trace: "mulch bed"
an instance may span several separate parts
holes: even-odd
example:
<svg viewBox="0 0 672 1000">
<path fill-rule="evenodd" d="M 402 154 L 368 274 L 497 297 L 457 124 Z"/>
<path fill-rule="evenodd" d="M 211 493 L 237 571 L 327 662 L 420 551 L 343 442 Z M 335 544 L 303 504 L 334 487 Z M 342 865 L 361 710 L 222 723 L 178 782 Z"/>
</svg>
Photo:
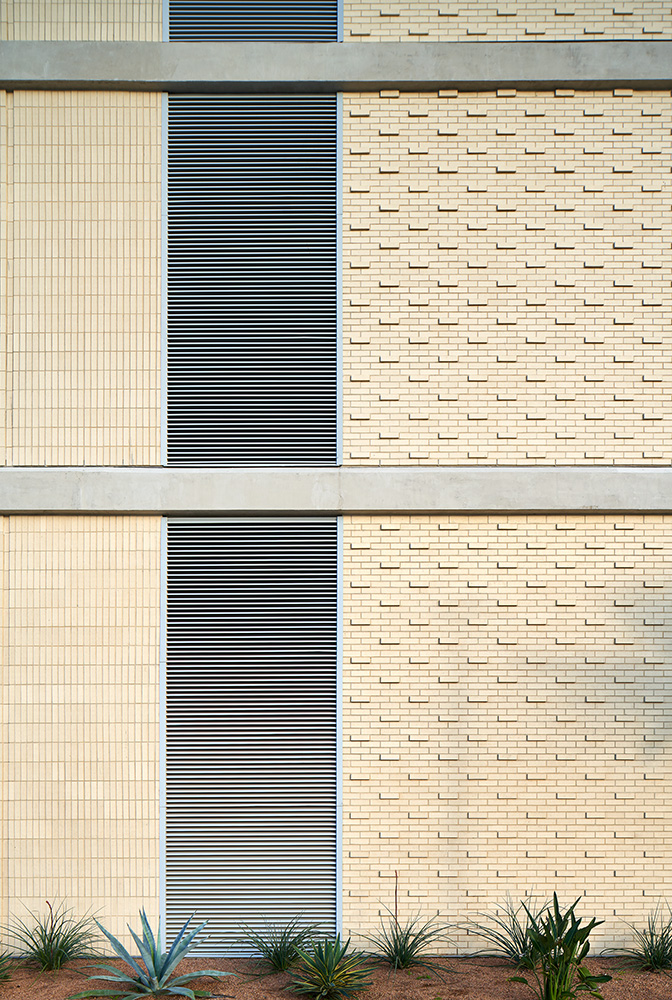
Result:
<svg viewBox="0 0 672 1000">
<path fill-rule="evenodd" d="M 446 971 L 443 980 L 428 975 L 423 969 L 390 975 L 384 968 L 372 967 L 373 986 L 361 995 L 363 1000 L 451 1000 L 458 997 L 467 1000 L 523 1000 L 533 998 L 533 993 L 522 985 L 509 983 L 507 978 L 513 974 L 511 967 L 498 959 L 475 957 L 440 960 Z M 180 973 L 205 967 L 238 973 L 233 977 L 215 981 L 207 980 L 190 985 L 211 990 L 216 1000 L 290 1000 L 294 995 L 287 988 L 291 979 L 286 973 L 264 976 L 253 975 L 259 968 L 249 961 L 199 958 L 184 960 L 179 969 Z M 103 983 L 87 983 L 89 960 L 72 962 L 59 972 L 39 973 L 27 966 L 17 966 L 11 980 L 0 984 L 0 1000 L 63 1000 L 88 987 L 99 988 Z M 672 977 L 660 974 L 638 972 L 624 966 L 619 959 L 590 959 L 587 963 L 593 971 L 605 972 L 614 978 L 602 987 L 604 1000 L 672 1000 Z M 105 963 L 123 968 L 123 962 L 106 958 Z"/>
</svg>

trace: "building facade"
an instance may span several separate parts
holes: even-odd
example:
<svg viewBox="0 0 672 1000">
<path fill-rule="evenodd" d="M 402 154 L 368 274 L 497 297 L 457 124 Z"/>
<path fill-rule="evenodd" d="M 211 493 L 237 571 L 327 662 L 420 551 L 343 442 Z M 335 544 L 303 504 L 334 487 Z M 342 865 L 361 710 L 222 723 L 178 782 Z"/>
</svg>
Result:
<svg viewBox="0 0 672 1000">
<path fill-rule="evenodd" d="M 555 892 L 603 920 L 602 941 L 614 945 L 669 892 L 669 553 L 672 536 L 670 361 L 670 8 L 662 0 L 628 3 L 342 4 L 307 38 L 266 33 L 236 8 L 213 28 L 203 3 L 201 37 L 178 35 L 180 4 L 149 0 L 70 3 L 15 1 L 4 6 L 0 52 L 3 468 L 0 472 L 3 652 L 2 920 L 56 897 L 121 933 L 142 906 L 174 927 L 194 909 L 211 920 L 216 949 L 233 947 L 239 920 L 281 919 L 302 911 L 355 936 L 373 931 L 399 877 L 401 912 L 463 921 L 504 898 Z M 254 126 L 230 143 L 234 115 Z"/>
</svg>

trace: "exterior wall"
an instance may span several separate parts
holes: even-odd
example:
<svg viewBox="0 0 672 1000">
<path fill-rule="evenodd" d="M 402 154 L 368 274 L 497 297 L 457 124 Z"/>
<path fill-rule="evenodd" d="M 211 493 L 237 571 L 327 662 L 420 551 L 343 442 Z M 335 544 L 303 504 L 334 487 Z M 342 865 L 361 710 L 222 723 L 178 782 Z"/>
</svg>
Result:
<svg viewBox="0 0 672 1000">
<path fill-rule="evenodd" d="M 159 865 L 159 692 L 160 518 L 135 517 L 11 517 L 2 518 L 4 597 L 3 732 L 6 740 L 3 800 L 11 805 L 5 820 L 3 841 L 9 845 L 3 875 L 2 924 L 10 911 L 22 915 L 21 903 L 43 913 L 45 899 L 67 900 L 79 915 L 90 906 L 113 931 L 122 932 L 127 921 L 136 924 L 139 907 L 144 904 L 155 922 L 158 915 Z"/>
<path fill-rule="evenodd" d="M 9 151 L 13 142 L 12 131 L 10 125 L 12 96 L 0 89 L 0 462 L 4 461 L 6 450 L 7 373 L 6 364 L 7 343 L 12 323 L 12 306 L 9 292 L 11 284 L 10 271 L 10 248 L 11 228 L 9 222 L 9 208 L 12 195 L 12 172 L 9 161 Z"/>
<path fill-rule="evenodd" d="M 0 41 L 162 41 L 162 0 L 4 0 L 0 17 Z"/>
<path fill-rule="evenodd" d="M 372 932 L 400 876 L 401 916 L 438 913 L 459 922 L 511 895 L 558 892 L 565 902 L 584 894 L 586 914 L 606 918 L 594 943 L 627 938 L 622 919 L 640 923 L 670 887 L 663 882 L 670 863 L 666 680 L 667 560 L 672 515 L 430 516 L 410 512 L 403 516 L 347 516 L 344 520 L 343 836 L 344 934 Z M 670 460 L 669 309 L 669 92 L 506 92 L 368 93 L 344 95 L 344 458 L 347 466 L 552 465 L 669 466 Z M 156 923 L 160 880 L 159 745 L 160 517 L 82 515 L 0 517 L 3 639 L 0 923 L 49 899 L 65 899 L 80 915 L 90 906 L 116 934 L 145 906 Z M 0 94 L 0 241 L 9 266 L 0 270 L 0 449 L 4 466 L 158 466 L 160 462 L 160 262 L 161 96 L 157 93 L 16 91 Z M 374 4 L 345 4 L 345 41 L 663 40 L 672 37 L 668 0 L 445 4 Z M 162 0 L 7 0 L 0 13 L 0 40 L 161 41 Z M 454 940 L 459 951 L 480 946 L 463 931 Z"/>
<path fill-rule="evenodd" d="M 346 517 L 344 528 L 344 931 L 357 934 L 371 929 L 392 892 L 394 870 L 400 873 L 402 912 L 437 912 L 459 921 L 511 893 L 558 891 L 566 900 L 585 892 L 586 908 L 607 919 L 601 937 L 614 943 L 624 932 L 618 918 L 639 921 L 668 888 L 660 881 L 669 859 L 670 800 L 664 782 L 669 766 L 662 730 L 668 701 L 664 673 L 666 611 L 665 562 L 672 535 L 672 518 L 659 516 L 521 517 L 409 517 Z M 113 929 L 135 919 L 139 905 L 158 906 L 158 738 L 159 518 L 11 517 L 2 519 L 5 590 L 4 694 L 7 816 L 6 900 L 39 908 L 46 894 L 100 910 Z M 455 945 L 465 951 L 475 944 L 462 936 Z"/>
<path fill-rule="evenodd" d="M 344 934 L 368 932 L 393 900 L 394 872 L 399 870 L 401 915 L 441 913 L 446 920 L 462 920 L 501 901 L 508 890 L 516 898 L 533 889 L 542 896 L 555 890 L 568 902 L 584 894 L 584 914 L 607 918 L 595 940 L 622 941 L 628 933 L 620 919 L 642 922 L 659 897 L 671 893 L 663 874 L 670 866 L 669 754 L 663 727 L 671 693 L 666 682 L 667 554 L 672 538 L 671 517 L 594 515 L 559 517 L 350 517 L 344 521 Z M 480 946 L 462 934 L 454 938 L 461 951 Z"/>
<path fill-rule="evenodd" d="M 544 0 L 480 0 L 476 3 L 433 2 L 383 3 L 366 0 L 344 0 L 344 36 L 346 41 L 470 41 L 668 39 L 672 37 L 672 13 L 666 0 L 640 0 L 616 3 L 612 0 L 578 0 L 570 3 Z"/>
<path fill-rule="evenodd" d="M 512 90 L 495 93 L 380 94 L 344 95 L 344 463 L 357 465 L 462 464 L 669 464 L 671 455 L 669 337 L 670 290 L 664 258 L 672 236 L 669 189 L 669 94 L 633 91 L 521 93 Z"/>
<path fill-rule="evenodd" d="M 8 280 L 6 374 L 9 408 L 4 465 L 159 465 L 160 394 L 160 94 L 15 91 L 5 96 L 9 159 L 7 253 L 14 267 Z"/>
<path fill-rule="evenodd" d="M 578 0 L 572 4 L 537 0 L 502 2 L 479 0 L 478 5 L 446 3 L 373 3 L 368 0 L 345 0 L 344 5 L 344 41 L 465 41 L 670 39 L 672 35 L 672 14 L 666 0 L 641 0 L 615 3 L 611 0 Z M 5 0 L 0 18 L 0 41 L 162 41 L 162 0 Z"/>
</svg>

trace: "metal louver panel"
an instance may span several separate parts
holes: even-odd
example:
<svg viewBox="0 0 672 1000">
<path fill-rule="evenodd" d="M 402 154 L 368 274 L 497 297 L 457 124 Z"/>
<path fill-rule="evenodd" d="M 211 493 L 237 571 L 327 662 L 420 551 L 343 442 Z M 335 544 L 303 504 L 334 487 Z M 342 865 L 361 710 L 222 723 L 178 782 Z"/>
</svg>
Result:
<svg viewBox="0 0 672 1000">
<path fill-rule="evenodd" d="M 169 0 L 169 38 L 173 41 L 336 41 L 338 8 L 336 0 L 318 3 L 313 0 L 291 0 L 284 2 L 252 2 L 224 0 Z"/>
<path fill-rule="evenodd" d="M 301 913 L 306 922 L 320 921 L 330 934 L 335 930 L 336 872 L 337 523 L 335 519 L 242 519 L 221 521 L 168 521 L 167 623 L 166 824 L 165 872 L 167 936 L 170 940 L 191 913 L 209 921 L 205 954 L 240 953 L 241 923 L 262 930 L 265 922 L 283 923 Z"/>
<path fill-rule="evenodd" d="M 170 97 L 168 135 L 167 366 L 168 458 L 169 465 L 204 465 L 335 464 L 337 408 L 336 97 L 216 96 Z"/>
</svg>

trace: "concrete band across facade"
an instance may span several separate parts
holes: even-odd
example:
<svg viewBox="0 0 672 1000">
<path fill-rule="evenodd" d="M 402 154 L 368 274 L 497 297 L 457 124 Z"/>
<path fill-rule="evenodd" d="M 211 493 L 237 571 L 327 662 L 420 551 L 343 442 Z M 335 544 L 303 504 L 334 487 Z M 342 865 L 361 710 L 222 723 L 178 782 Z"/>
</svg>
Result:
<svg viewBox="0 0 672 1000">
<path fill-rule="evenodd" d="M 672 41 L 606 42 L 470 42 L 310 43 L 206 43 L 0 42 L 0 86 L 11 88 L 158 90 L 186 92 L 324 92 L 372 90 L 393 87 L 409 90 L 429 90 L 453 86 L 477 91 L 513 86 L 521 90 L 539 90 L 567 86 L 584 89 L 623 87 L 653 88 L 664 87 L 672 75 Z"/>
<path fill-rule="evenodd" d="M 0 511 L 6 513 L 120 513 L 216 516 L 255 512 L 260 514 L 337 516 L 342 514 L 489 513 L 554 513 L 627 512 L 672 513 L 672 470 L 655 468 L 474 468 L 452 467 L 373 469 L 362 468 L 205 470 L 201 469 L 103 469 L 55 469 L 6 468 L 0 477 Z"/>
<path fill-rule="evenodd" d="M 242 922 L 282 921 L 302 912 L 356 939 L 375 930 L 399 876 L 401 911 L 460 923 L 504 900 L 554 892 L 601 920 L 593 948 L 627 943 L 626 920 L 641 926 L 661 896 L 671 898 L 669 689 L 672 523 L 672 411 L 669 313 L 672 20 L 667 0 L 451 4 L 342 2 L 342 41 L 164 41 L 169 4 L 160 0 L 8 1 L 0 15 L 0 430 L 1 712 L 0 925 L 57 897 L 123 935 L 142 907 L 174 931 L 193 910 L 211 921 L 217 952 L 230 948 Z M 280 424 L 301 459 L 259 457 L 263 439 L 284 448 Z M 481 946 L 462 928 L 455 946 L 466 953 Z"/>
</svg>

